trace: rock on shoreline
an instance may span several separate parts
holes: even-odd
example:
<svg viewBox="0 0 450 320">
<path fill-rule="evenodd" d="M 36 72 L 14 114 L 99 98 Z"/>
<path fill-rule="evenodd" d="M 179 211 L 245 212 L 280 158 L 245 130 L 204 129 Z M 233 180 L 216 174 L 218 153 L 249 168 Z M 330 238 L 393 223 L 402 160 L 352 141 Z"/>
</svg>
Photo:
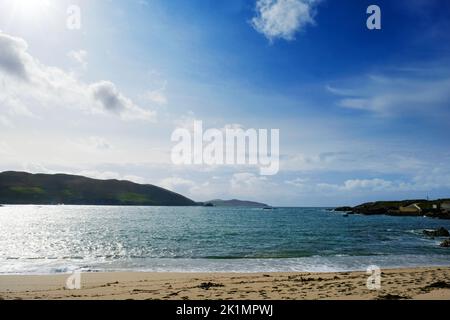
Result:
<svg viewBox="0 0 450 320">
<path fill-rule="evenodd" d="M 448 230 L 442 227 L 441 228 L 434 230 L 424 230 L 423 232 L 426 236 L 435 237 L 446 237 L 450 236 L 450 234 Z"/>
<path fill-rule="evenodd" d="M 446 248 L 450 247 L 450 239 L 447 239 L 443 241 L 440 245 L 440 247 Z"/>
</svg>

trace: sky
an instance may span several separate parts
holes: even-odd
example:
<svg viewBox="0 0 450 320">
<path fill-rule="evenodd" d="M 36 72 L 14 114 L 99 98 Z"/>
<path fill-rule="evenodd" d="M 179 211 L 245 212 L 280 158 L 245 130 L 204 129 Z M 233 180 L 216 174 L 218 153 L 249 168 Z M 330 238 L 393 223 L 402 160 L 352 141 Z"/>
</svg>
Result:
<svg viewBox="0 0 450 320">
<path fill-rule="evenodd" d="M 162 186 L 198 201 L 235 198 L 259 201 L 279 206 L 326 206 L 353 205 L 368 201 L 419 198 L 450 198 L 450 3 L 446 0 L 338 0 L 130 0 L 0 0 L 0 171 L 17 170 L 38 173 L 69 173 L 104 179 L 122 179 Z M 174 165 L 171 160 L 171 134 L 178 127 L 190 128 L 194 120 L 202 120 L 205 128 L 280 129 L 280 172 L 272 176 L 261 176 L 257 167 L 248 165 Z M 368 30 L 366 8 L 374 3 L 381 8 L 381 30 Z M 79 8 L 80 28 L 68 28 L 68 21 L 74 17 L 73 5 Z"/>
</svg>

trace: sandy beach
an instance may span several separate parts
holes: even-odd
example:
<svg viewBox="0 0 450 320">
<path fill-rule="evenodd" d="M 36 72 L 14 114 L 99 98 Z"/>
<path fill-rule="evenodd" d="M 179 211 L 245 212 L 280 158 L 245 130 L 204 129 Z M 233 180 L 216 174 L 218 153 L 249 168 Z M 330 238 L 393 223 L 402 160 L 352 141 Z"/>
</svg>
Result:
<svg viewBox="0 0 450 320">
<path fill-rule="evenodd" d="M 450 299 L 450 267 L 429 267 L 425 268 L 382 270 L 381 290 L 368 290 L 366 284 L 368 275 L 363 272 L 317 273 L 264 273 L 255 274 L 213 273 L 145 273 L 135 272 L 85 273 L 81 274 L 81 289 L 71 290 L 65 288 L 66 280 L 69 274 L 51 275 L 0 275 L 0 299 L 104 299 L 109 300 L 120 299 L 144 300 L 148 299 L 169 300 L 201 300 L 205 299 L 220 300 L 240 300 L 253 299 L 264 300 L 343 299 L 349 300 L 356 299 Z"/>
</svg>

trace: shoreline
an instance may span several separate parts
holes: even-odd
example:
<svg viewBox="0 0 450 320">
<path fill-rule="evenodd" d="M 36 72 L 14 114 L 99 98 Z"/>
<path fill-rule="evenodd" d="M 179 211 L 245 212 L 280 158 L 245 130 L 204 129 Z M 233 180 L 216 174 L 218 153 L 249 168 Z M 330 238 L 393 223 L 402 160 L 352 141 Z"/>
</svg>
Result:
<svg viewBox="0 0 450 320">
<path fill-rule="evenodd" d="M 335 300 L 408 299 L 439 299 L 450 300 L 450 266 L 445 267 L 433 267 L 381 269 L 381 290 L 369 290 L 366 285 L 369 275 L 362 271 L 342 272 L 307 272 L 251 273 L 188 273 L 146 272 L 97 272 L 81 273 L 80 281 L 81 289 L 71 290 L 65 288 L 66 281 L 70 274 L 39 275 L 0 275 L 0 299 L 14 300 L 18 299 L 29 300 L 37 299 L 54 300 L 123 300 L 127 299 L 138 300 L 246 300 L 314 300 L 318 299 Z"/>
<path fill-rule="evenodd" d="M 89 270 L 77 269 L 65 271 L 49 272 L 30 272 L 16 273 L 12 272 L 0 273 L 0 281 L 2 277 L 17 277 L 21 276 L 28 277 L 43 277 L 64 276 L 68 277 L 73 271 L 77 270 L 82 274 L 162 274 L 175 275 L 179 274 L 192 275 L 246 275 L 269 274 L 329 274 L 352 273 L 362 273 L 366 272 L 365 268 L 358 268 L 356 269 L 324 270 L 325 271 L 314 270 L 270 271 L 272 270 L 263 271 L 199 271 L 182 271 L 178 270 L 172 271 L 158 271 L 142 269 L 122 269 L 100 270 L 95 269 Z M 384 267 L 380 266 L 381 270 L 389 271 L 421 269 L 431 269 L 435 268 L 440 269 L 450 268 L 450 261 L 449 264 L 438 264 L 403 266 L 392 266 Z"/>
<path fill-rule="evenodd" d="M 393 269 L 408 269 L 430 267 L 444 267 L 450 264 L 450 256 L 446 254 L 447 250 L 442 248 L 440 254 L 416 255 L 407 254 L 401 255 L 391 255 L 354 256 L 348 255 L 316 256 L 285 258 L 239 258 L 235 259 L 229 258 L 224 259 L 202 258 L 153 258 L 133 259 L 127 262 L 122 260 L 105 262 L 96 262 L 92 260 L 62 259 L 32 259 L 10 258 L 6 259 L 0 269 L 0 276 L 19 275 L 34 275 L 47 276 L 65 274 L 75 271 L 86 273 L 126 273 L 130 272 L 147 273 L 185 273 L 189 274 L 228 273 L 233 274 L 240 273 L 244 274 L 261 273 L 320 273 L 365 272 L 370 265 L 375 265 L 384 270 Z M 434 244 L 437 246 L 439 241 Z"/>
</svg>

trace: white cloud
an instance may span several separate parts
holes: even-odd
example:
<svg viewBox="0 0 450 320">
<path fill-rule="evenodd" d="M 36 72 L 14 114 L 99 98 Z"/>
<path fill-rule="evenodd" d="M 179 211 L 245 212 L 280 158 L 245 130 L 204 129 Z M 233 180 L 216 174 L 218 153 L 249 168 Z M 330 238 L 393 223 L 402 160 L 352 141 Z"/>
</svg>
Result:
<svg viewBox="0 0 450 320">
<path fill-rule="evenodd" d="M 109 113 L 115 114 L 126 120 L 154 120 L 155 112 L 143 108 L 133 103 L 133 101 L 120 92 L 112 82 L 102 81 L 92 84 L 87 84 L 78 80 L 68 73 L 61 69 L 44 65 L 28 53 L 27 43 L 22 39 L 0 32 L 0 101 L 10 114 L 32 116 L 36 108 L 56 108 L 65 107 L 79 109 L 87 113 Z"/>
<path fill-rule="evenodd" d="M 71 146 L 72 149 L 76 148 L 84 152 L 84 151 L 93 152 L 97 152 L 99 151 L 103 153 L 104 152 L 113 149 L 113 147 L 110 142 L 105 139 L 105 138 L 97 136 L 91 136 L 91 137 L 75 140 L 77 141 L 68 141 L 68 142 Z"/>
<path fill-rule="evenodd" d="M 354 179 L 345 181 L 345 182 L 342 188 L 349 191 L 354 190 L 362 189 L 377 190 L 386 190 L 391 187 L 393 183 L 391 181 L 387 181 L 383 179 L 376 178 L 374 179 Z"/>
<path fill-rule="evenodd" d="M 186 178 L 178 176 L 173 176 L 160 180 L 159 185 L 169 190 L 180 193 L 193 199 L 200 201 L 206 201 L 218 198 L 226 199 L 236 198 L 257 201 L 266 198 L 268 188 L 273 188 L 275 183 L 266 178 L 253 173 L 242 172 L 233 174 L 231 178 L 226 174 L 212 177 L 205 174 L 204 179 L 200 178 Z M 272 196 L 277 193 L 275 191 L 270 194 Z"/>
<path fill-rule="evenodd" d="M 307 192 L 313 194 L 322 193 L 340 195 L 370 194 L 374 193 L 387 194 L 395 194 L 403 192 L 409 193 L 414 192 L 421 192 L 426 193 L 444 188 L 450 188 L 450 172 L 442 168 L 435 168 L 430 170 L 426 170 L 409 179 L 387 180 L 382 178 L 360 179 L 348 179 L 341 183 L 332 183 L 312 181 L 299 178 L 291 180 L 285 181 L 285 183 L 295 187 L 298 192 Z"/>
<path fill-rule="evenodd" d="M 112 145 L 104 138 L 96 136 L 91 136 L 93 137 L 89 137 L 88 142 L 93 148 L 101 150 L 111 149 L 112 147 Z"/>
<path fill-rule="evenodd" d="M 22 39 L 13 37 L 6 34 L 0 32 L 0 69 L 9 74 L 13 76 L 24 80 L 28 80 L 28 74 L 27 65 L 31 62 L 30 56 L 26 53 L 28 46 L 26 42 Z"/>
<path fill-rule="evenodd" d="M 155 70 L 152 70 L 147 73 L 148 80 L 147 81 L 149 85 L 149 90 L 142 95 L 142 98 L 156 104 L 161 106 L 168 104 L 168 98 L 166 90 L 167 90 L 168 82 L 165 78 L 163 74 Z"/>
<path fill-rule="evenodd" d="M 434 166 L 434 159 L 428 154 L 421 153 L 420 148 L 416 148 L 406 145 L 400 145 L 396 144 L 378 148 L 376 151 L 368 151 L 357 147 L 356 142 L 352 142 L 355 150 L 349 151 L 343 151 L 316 153 L 299 153 L 283 157 L 281 161 L 281 167 L 286 171 L 293 171 L 313 173 L 338 172 L 351 172 L 360 171 L 373 172 L 379 174 L 400 174 L 411 175 L 428 168 Z M 448 157 L 441 155 L 442 159 L 448 159 Z M 433 152 L 439 152 L 439 150 L 433 150 Z M 397 150 L 394 152 L 390 151 L 393 149 Z M 378 156 L 383 153 L 383 157 Z"/>
<path fill-rule="evenodd" d="M 144 94 L 144 98 L 150 101 L 159 105 L 165 105 L 168 103 L 168 99 L 166 93 L 167 81 L 164 81 L 161 86 L 161 87 L 155 90 L 150 90 Z"/>
<path fill-rule="evenodd" d="M 299 182 L 295 179 L 291 181 L 286 181 L 286 183 L 295 187 L 298 192 L 309 193 L 313 194 L 322 193 L 326 192 L 327 195 L 331 195 L 332 193 L 339 194 L 351 194 L 363 192 L 385 191 L 389 190 L 393 186 L 392 182 L 381 179 L 375 178 L 377 179 L 353 179 L 347 180 L 342 183 L 312 182 L 311 181 L 307 183 L 303 182 Z"/>
<path fill-rule="evenodd" d="M 293 40 L 296 33 L 301 31 L 308 25 L 315 24 L 314 17 L 315 7 L 319 0 L 258 0 L 256 4 L 257 16 L 251 20 L 252 26 L 259 32 L 265 35 L 271 41 L 277 38 L 281 38 L 287 40 Z"/>
<path fill-rule="evenodd" d="M 180 190 L 185 189 L 190 189 L 195 187 L 197 185 L 193 181 L 179 177 L 174 176 L 172 177 L 166 178 L 160 181 L 160 185 L 165 188 L 172 191 L 176 191 L 180 192 Z"/>
<path fill-rule="evenodd" d="M 0 125 L 2 125 L 2 126 L 11 128 L 14 127 L 14 126 L 8 117 L 1 115 L 0 116 Z"/>
<path fill-rule="evenodd" d="M 259 200 L 264 199 L 264 195 L 267 195 L 267 189 L 272 187 L 276 184 L 270 181 L 266 178 L 252 173 L 234 173 L 231 178 L 226 174 L 219 177 L 218 176 L 212 177 L 206 174 L 204 179 L 200 178 L 186 178 L 178 176 L 173 176 L 159 180 L 159 185 L 169 190 L 180 193 L 193 199 L 200 201 L 206 201 L 217 198 L 228 199 L 235 198 L 253 200 Z M 272 196 L 277 192 L 272 192 L 271 195 Z"/>
<path fill-rule="evenodd" d="M 22 116 L 34 118 L 37 118 L 30 110 L 21 100 L 20 97 L 15 96 L 11 95 L 6 95 L 5 91 L 4 94 L 0 94 L 0 104 L 4 107 L 3 111 L 4 113 L 9 115 L 10 116 Z"/>
<path fill-rule="evenodd" d="M 207 201 L 219 197 L 223 196 L 227 191 L 226 186 L 222 185 L 220 181 L 214 181 L 213 178 L 211 182 L 209 181 L 197 182 L 193 180 L 188 179 L 176 176 L 171 176 L 171 177 L 162 179 L 159 183 L 160 186 L 167 189 L 181 194 L 195 200 L 200 201 Z"/>
<path fill-rule="evenodd" d="M 95 100 L 100 104 L 102 108 L 110 112 L 115 113 L 121 115 L 126 119 L 150 119 L 154 117 L 154 112 L 143 109 L 136 105 L 128 98 L 118 91 L 116 87 L 112 82 L 106 81 L 103 81 L 90 85 L 90 89 Z"/>
<path fill-rule="evenodd" d="M 320 191 L 325 192 L 355 193 L 366 192 L 385 191 L 383 192 L 391 191 L 395 188 L 399 188 L 397 184 L 396 186 L 393 182 L 378 178 L 373 179 L 353 179 L 347 180 L 342 184 L 319 183 L 315 184 L 315 191 L 318 192 Z"/>
<path fill-rule="evenodd" d="M 232 194 L 248 196 L 253 196 L 261 193 L 261 191 L 270 189 L 271 183 L 266 176 L 260 176 L 253 173 L 234 173 L 230 181 L 230 190 Z"/>
<path fill-rule="evenodd" d="M 310 183 L 310 179 L 304 178 L 297 178 L 290 180 L 286 180 L 285 182 L 286 184 L 301 188 L 303 188 L 309 184 Z"/>
<path fill-rule="evenodd" d="M 155 91 L 150 91 L 145 94 L 145 97 L 149 100 L 159 105 L 166 105 L 168 102 L 168 100 L 163 90 L 153 90 Z"/>
<path fill-rule="evenodd" d="M 359 77 L 355 82 L 348 83 L 346 89 L 337 88 L 329 86 L 325 87 L 328 91 L 339 97 L 337 104 L 344 108 L 363 110 L 373 112 L 382 115 L 388 115 L 403 114 L 405 111 L 424 114 L 430 114 L 430 107 L 435 111 L 446 110 L 450 100 L 450 71 L 430 69 L 416 68 L 411 68 L 407 71 L 396 70 L 402 74 L 384 75 L 371 75 L 363 77 Z"/>
<path fill-rule="evenodd" d="M 21 168 L 18 170 L 21 170 L 32 173 L 37 173 L 54 174 L 58 173 L 48 168 L 44 165 L 42 163 L 36 162 L 31 162 L 25 161 L 21 164 Z"/>
<path fill-rule="evenodd" d="M 446 164 L 443 166 L 437 165 L 428 167 L 428 170 L 423 170 L 414 177 L 411 182 L 403 183 L 399 186 L 406 190 L 431 190 L 441 188 L 450 188 L 450 169 L 445 166 Z"/>
<path fill-rule="evenodd" d="M 124 180 L 142 184 L 143 183 L 145 183 L 145 179 L 141 177 L 133 175 L 123 175 L 116 172 L 110 171 L 104 171 L 88 170 L 85 170 L 81 171 L 74 172 L 71 174 L 79 175 L 95 179 L 105 180 L 109 180 L 113 179 L 118 180 Z"/>
<path fill-rule="evenodd" d="M 0 141 L 0 155 L 4 156 L 6 155 L 10 155 L 12 153 L 12 149 L 10 147 L 6 142 L 2 141 Z"/>
<path fill-rule="evenodd" d="M 173 120 L 173 124 L 176 128 L 180 128 L 189 130 L 192 133 L 194 130 L 194 122 L 199 119 L 197 119 L 193 111 L 189 111 L 184 115 L 182 115 L 177 118 Z"/>
<path fill-rule="evenodd" d="M 84 69 L 86 69 L 88 64 L 87 61 L 88 52 L 84 50 L 71 50 L 67 55 L 70 59 L 77 63 Z"/>
</svg>

